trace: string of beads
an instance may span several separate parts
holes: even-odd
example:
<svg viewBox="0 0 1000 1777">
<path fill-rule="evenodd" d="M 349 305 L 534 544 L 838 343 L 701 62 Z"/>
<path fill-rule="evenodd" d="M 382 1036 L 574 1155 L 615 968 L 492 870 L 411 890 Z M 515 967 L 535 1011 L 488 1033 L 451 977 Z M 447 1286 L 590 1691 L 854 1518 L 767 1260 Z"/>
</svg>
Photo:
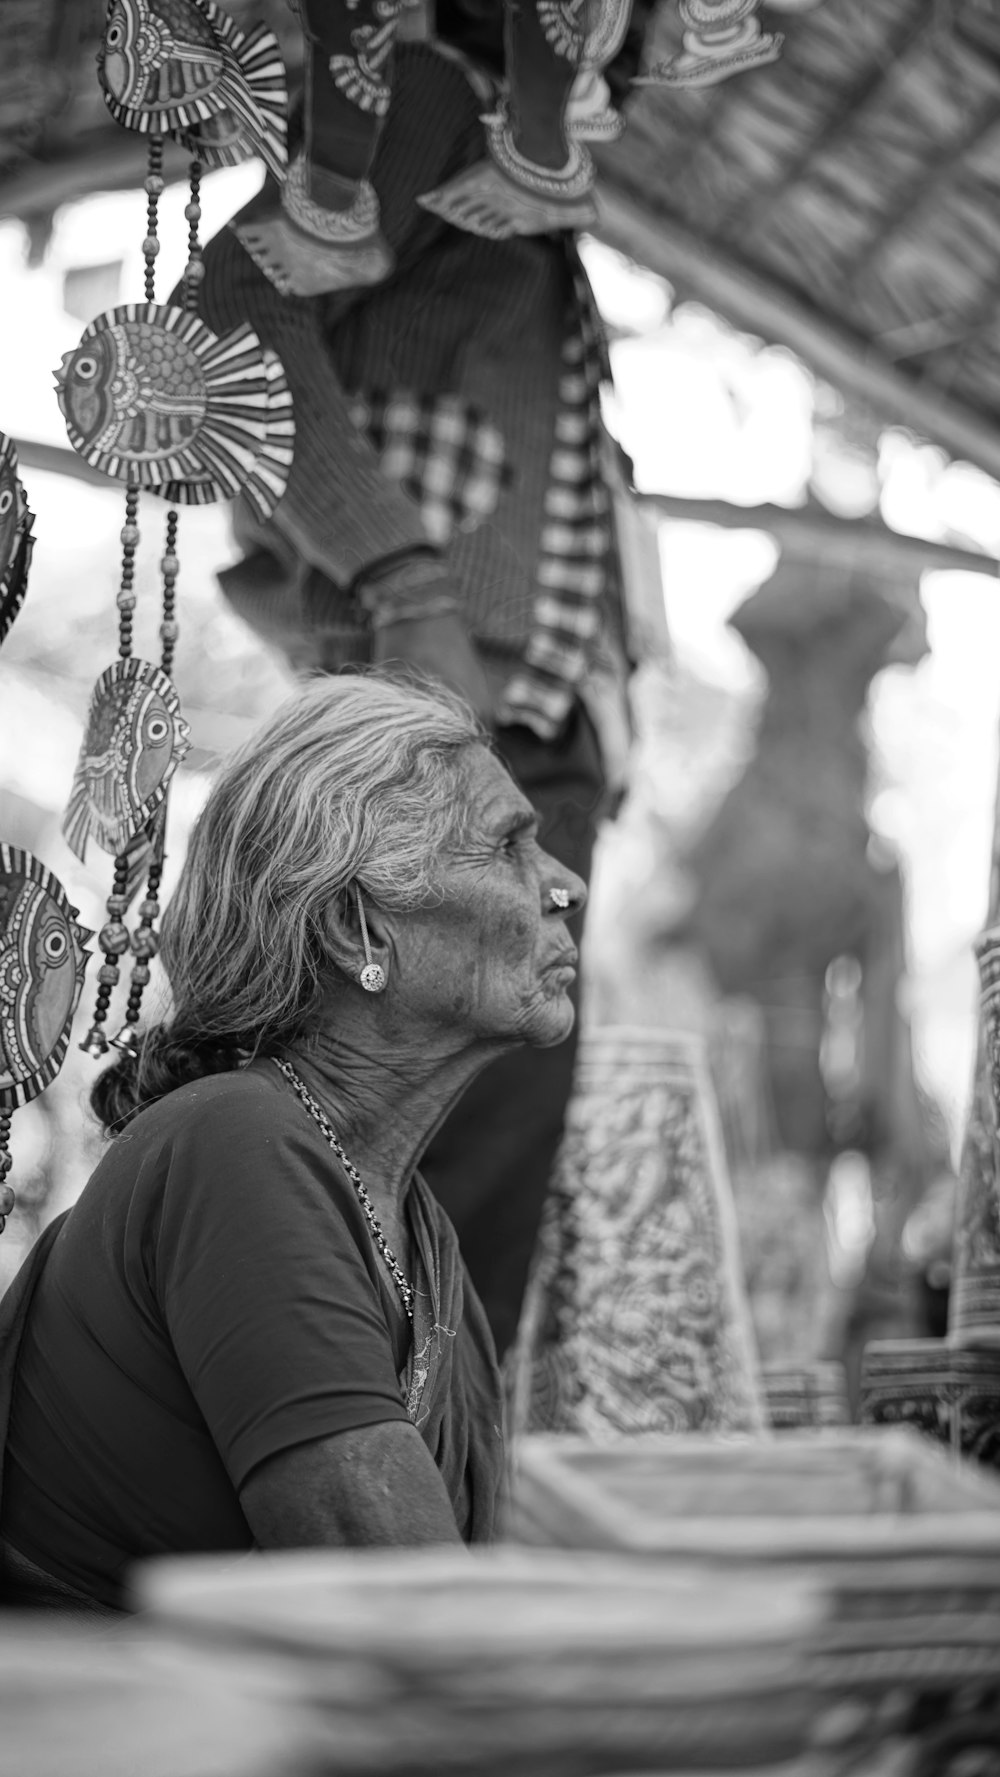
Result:
<svg viewBox="0 0 1000 1777">
<path fill-rule="evenodd" d="M 160 242 L 158 236 L 158 201 L 164 189 L 163 169 L 163 142 L 160 136 L 152 136 L 148 142 L 147 175 L 143 184 L 147 195 L 147 232 L 142 244 L 142 251 L 145 262 L 145 294 L 147 302 L 155 301 L 155 262 L 160 250 Z"/>
<path fill-rule="evenodd" d="M 125 497 L 125 522 L 121 530 L 122 558 L 120 588 L 116 599 L 119 615 L 119 657 L 124 660 L 130 658 L 133 652 L 132 643 L 133 614 L 136 602 L 134 587 L 135 569 L 135 558 L 140 537 L 137 521 L 140 494 L 138 486 L 128 485 Z"/>
<path fill-rule="evenodd" d="M 129 948 L 130 940 L 123 918 L 128 905 L 127 889 L 130 861 L 125 853 L 115 857 L 112 893 L 106 903 L 109 920 L 99 933 L 98 942 L 105 959 L 98 972 L 98 989 L 91 1027 L 80 1047 L 85 1053 L 99 1058 L 107 1052 L 109 1044 L 103 1028 L 106 1022 L 114 989 L 120 978 L 119 958 Z"/>
<path fill-rule="evenodd" d="M 11 1186 L 5 1182 L 13 1164 L 12 1157 L 9 1151 L 9 1141 L 11 1126 L 11 1117 L 9 1113 L 0 1112 L 0 1234 L 5 1227 L 7 1218 L 11 1213 L 15 1204 L 15 1194 Z"/>
<path fill-rule="evenodd" d="M 189 163 L 190 199 L 183 213 L 188 223 L 188 260 L 184 274 L 184 306 L 190 310 L 196 307 L 198 287 L 204 277 L 204 265 L 201 255 L 199 228 L 202 213 L 200 202 L 201 163 L 196 158 Z"/>
</svg>

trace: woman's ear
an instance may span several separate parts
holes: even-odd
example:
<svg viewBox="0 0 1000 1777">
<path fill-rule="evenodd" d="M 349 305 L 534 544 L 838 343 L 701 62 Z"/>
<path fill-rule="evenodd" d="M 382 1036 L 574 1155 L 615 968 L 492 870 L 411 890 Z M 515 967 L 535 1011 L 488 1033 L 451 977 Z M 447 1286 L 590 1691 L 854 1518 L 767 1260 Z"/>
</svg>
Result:
<svg viewBox="0 0 1000 1777">
<path fill-rule="evenodd" d="M 324 938 L 328 955 L 341 973 L 355 983 L 360 981 L 362 971 L 369 962 L 356 888 L 352 885 L 340 891 L 324 910 Z M 371 961 L 381 967 L 383 975 L 387 977 L 390 946 L 388 933 L 380 910 L 365 896 L 362 903 Z"/>
</svg>

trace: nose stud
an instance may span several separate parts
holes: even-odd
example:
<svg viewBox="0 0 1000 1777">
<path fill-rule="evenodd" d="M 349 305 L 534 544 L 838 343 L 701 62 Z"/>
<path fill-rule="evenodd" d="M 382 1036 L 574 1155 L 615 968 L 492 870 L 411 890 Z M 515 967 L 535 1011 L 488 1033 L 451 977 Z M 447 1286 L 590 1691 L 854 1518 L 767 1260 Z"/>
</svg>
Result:
<svg viewBox="0 0 1000 1777">
<path fill-rule="evenodd" d="M 562 888 L 551 888 L 549 892 L 549 899 L 552 906 L 559 910 L 566 910 L 570 907 L 571 899 L 569 890 Z"/>
</svg>

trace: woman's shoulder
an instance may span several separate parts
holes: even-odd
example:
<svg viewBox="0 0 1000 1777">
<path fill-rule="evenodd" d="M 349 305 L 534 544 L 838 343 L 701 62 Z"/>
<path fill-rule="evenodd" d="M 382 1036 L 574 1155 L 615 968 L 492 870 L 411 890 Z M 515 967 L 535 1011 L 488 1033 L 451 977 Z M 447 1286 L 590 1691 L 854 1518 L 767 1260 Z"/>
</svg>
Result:
<svg viewBox="0 0 1000 1777">
<path fill-rule="evenodd" d="M 227 1128 L 242 1133 L 255 1126 L 272 1134 L 295 1122 L 296 1103 L 286 1091 L 274 1065 L 262 1060 L 237 1069 L 209 1075 L 184 1083 L 140 1111 L 115 1139 L 113 1146 L 127 1138 L 143 1138 L 156 1143 L 182 1132 L 205 1131 L 224 1135 Z"/>
</svg>

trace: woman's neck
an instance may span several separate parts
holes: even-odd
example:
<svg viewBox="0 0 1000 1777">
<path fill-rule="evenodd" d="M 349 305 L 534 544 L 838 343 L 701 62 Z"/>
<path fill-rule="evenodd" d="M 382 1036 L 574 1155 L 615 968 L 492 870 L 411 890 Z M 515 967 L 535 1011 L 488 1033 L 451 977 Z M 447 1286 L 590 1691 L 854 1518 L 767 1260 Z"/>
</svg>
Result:
<svg viewBox="0 0 1000 1777">
<path fill-rule="evenodd" d="M 325 1031 L 297 1040 L 284 1052 L 326 1113 L 344 1149 L 362 1177 L 379 1213 L 397 1217 L 406 1191 L 421 1156 L 438 1127 L 475 1076 L 502 1050 L 486 1044 L 454 1053 L 435 1052 L 433 1042 L 398 1039 L 387 1046 L 383 1036 L 360 1022 L 352 1031 Z"/>
</svg>

